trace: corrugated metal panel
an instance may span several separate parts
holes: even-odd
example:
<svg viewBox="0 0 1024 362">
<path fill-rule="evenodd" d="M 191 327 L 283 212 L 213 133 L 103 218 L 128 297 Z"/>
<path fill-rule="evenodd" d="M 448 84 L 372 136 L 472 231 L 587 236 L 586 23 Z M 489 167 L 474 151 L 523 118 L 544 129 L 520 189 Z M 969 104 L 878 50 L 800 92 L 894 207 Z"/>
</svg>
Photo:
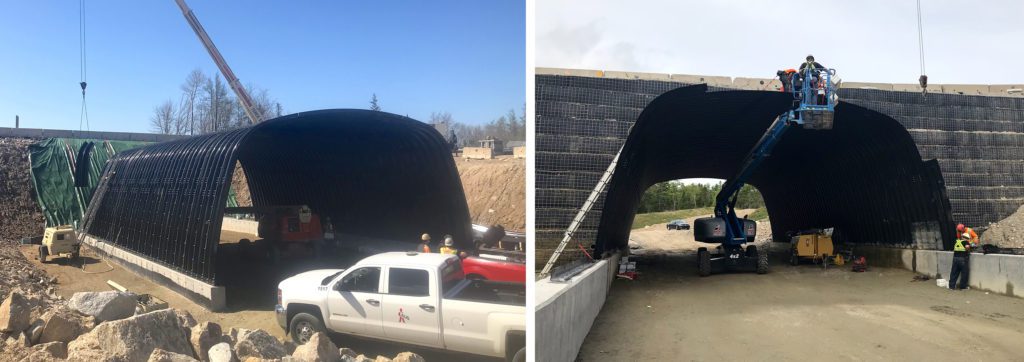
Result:
<svg viewBox="0 0 1024 362">
<path fill-rule="evenodd" d="M 325 110 L 289 115 L 240 129 L 153 145 L 124 152 L 112 159 L 88 212 L 87 232 L 208 282 L 216 282 L 216 254 L 224 208 L 234 164 L 240 162 L 247 176 L 254 206 L 307 204 L 318 214 L 330 217 L 339 232 L 381 239 L 417 242 L 420 233 L 451 234 L 464 248 L 472 245 L 468 207 L 454 162 L 441 136 L 428 125 L 408 118 L 386 113 L 361 110 Z"/>
</svg>

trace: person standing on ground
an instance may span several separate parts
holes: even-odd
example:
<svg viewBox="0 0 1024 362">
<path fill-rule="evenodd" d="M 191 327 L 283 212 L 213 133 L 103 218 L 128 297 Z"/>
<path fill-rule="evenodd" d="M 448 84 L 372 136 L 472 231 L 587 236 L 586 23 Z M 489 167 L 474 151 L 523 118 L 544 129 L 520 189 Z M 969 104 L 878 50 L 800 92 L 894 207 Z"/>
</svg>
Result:
<svg viewBox="0 0 1024 362">
<path fill-rule="evenodd" d="M 452 244 L 454 244 L 453 239 L 451 235 L 445 235 L 444 240 L 444 245 L 440 248 L 439 253 L 444 254 L 457 255 L 457 251 Z"/>
<path fill-rule="evenodd" d="M 953 250 L 954 252 L 948 286 L 951 290 L 968 288 L 969 272 L 969 258 L 971 246 L 969 242 L 971 235 L 967 233 L 963 233 L 956 239 Z M 959 285 L 956 284 L 959 278 Z"/>
<path fill-rule="evenodd" d="M 431 238 L 429 234 L 428 233 L 424 233 L 421 237 L 421 243 L 418 245 L 417 250 L 418 252 L 429 253 L 431 252 L 430 246 Z"/>
</svg>

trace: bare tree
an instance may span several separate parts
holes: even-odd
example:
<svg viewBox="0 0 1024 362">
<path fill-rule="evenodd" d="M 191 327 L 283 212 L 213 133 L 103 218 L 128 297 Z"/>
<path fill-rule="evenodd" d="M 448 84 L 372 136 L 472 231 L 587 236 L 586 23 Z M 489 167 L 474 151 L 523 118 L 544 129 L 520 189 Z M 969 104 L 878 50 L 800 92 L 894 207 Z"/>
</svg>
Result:
<svg viewBox="0 0 1024 362">
<path fill-rule="evenodd" d="M 165 134 L 172 134 L 174 131 L 176 115 L 175 112 L 175 106 L 171 100 L 167 100 L 162 104 L 154 108 L 154 113 L 150 120 L 153 130 L 158 133 Z"/>
<path fill-rule="evenodd" d="M 381 111 L 381 107 L 379 105 L 378 99 L 375 93 L 374 93 L 370 101 L 370 110 L 377 111 Z"/>
<path fill-rule="evenodd" d="M 198 122 L 201 118 L 199 116 L 198 103 L 201 89 L 207 80 L 206 76 L 199 69 L 195 69 L 190 72 L 185 81 L 181 86 L 182 95 L 175 128 L 180 130 L 179 134 L 187 134 L 194 135 L 199 131 L 198 126 Z"/>
</svg>

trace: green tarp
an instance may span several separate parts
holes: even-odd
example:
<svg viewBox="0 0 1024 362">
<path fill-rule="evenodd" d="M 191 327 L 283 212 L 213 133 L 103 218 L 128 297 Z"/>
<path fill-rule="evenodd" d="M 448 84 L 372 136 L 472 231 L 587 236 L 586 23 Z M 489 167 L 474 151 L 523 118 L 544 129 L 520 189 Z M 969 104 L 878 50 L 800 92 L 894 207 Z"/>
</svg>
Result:
<svg viewBox="0 0 1024 362">
<path fill-rule="evenodd" d="M 46 219 L 46 226 L 71 225 L 77 226 L 86 210 L 101 177 L 106 162 L 116 154 L 125 150 L 149 144 L 149 142 L 127 141 L 110 141 L 90 139 L 51 138 L 30 145 L 31 177 L 38 203 Z M 86 187 L 75 187 L 74 169 L 80 148 L 88 142 L 94 142 L 94 147 L 90 155 L 88 181 Z M 234 191 L 230 189 L 227 205 L 237 206 Z"/>
</svg>

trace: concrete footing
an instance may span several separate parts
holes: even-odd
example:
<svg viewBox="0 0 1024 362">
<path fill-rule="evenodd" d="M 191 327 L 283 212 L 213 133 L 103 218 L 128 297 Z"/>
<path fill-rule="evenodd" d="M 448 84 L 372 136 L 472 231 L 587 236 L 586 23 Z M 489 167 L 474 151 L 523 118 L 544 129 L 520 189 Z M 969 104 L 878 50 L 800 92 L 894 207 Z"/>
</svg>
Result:
<svg viewBox="0 0 1024 362">
<path fill-rule="evenodd" d="M 972 288 L 1005 295 L 1024 298 L 1024 255 L 985 254 L 975 253 L 970 256 L 968 285 Z M 874 246 L 857 246 L 853 252 L 857 255 L 866 257 L 869 265 L 900 268 L 909 270 L 936 278 L 948 278 L 951 270 L 953 253 L 949 251 L 903 249 Z"/>
<path fill-rule="evenodd" d="M 90 247 L 102 256 L 133 272 L 144 276 L 183 295 L 208 309 L 215 311 L 223 310 L 226 305 L 226 292 L 224 287 L 212 285 L 189 276 L 113 244 L 89 235 L 84 235 L 82 242 Z"/>
<path fill-rule="evenodd" d="M 581 347 L 604 303 L 617 270 L 619 257 L 617 255 L 599 261 L 566 283 L 556 283 L 547 278 L 536 282 L 535 294 L 536 306 L 535 321 L 536 361 L 575 361 Z"/>
</svg>

